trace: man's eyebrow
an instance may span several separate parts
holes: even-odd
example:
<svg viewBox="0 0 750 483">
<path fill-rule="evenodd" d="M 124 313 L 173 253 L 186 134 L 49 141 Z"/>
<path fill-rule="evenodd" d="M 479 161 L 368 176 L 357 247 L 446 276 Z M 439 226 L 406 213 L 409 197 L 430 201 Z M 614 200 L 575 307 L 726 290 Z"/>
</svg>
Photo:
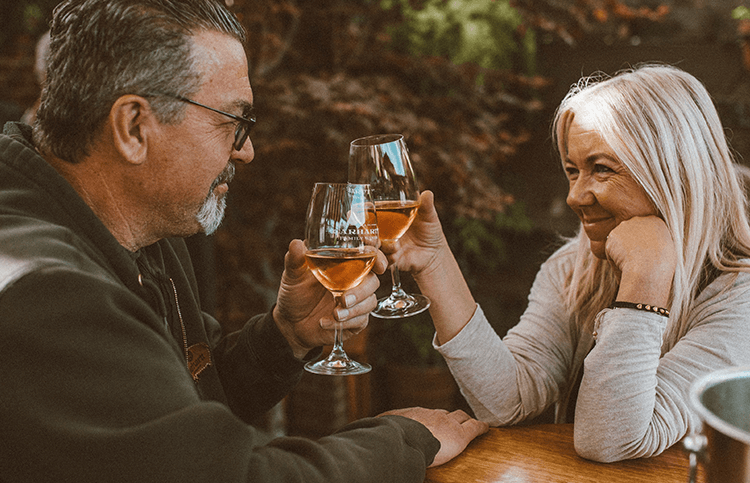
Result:
<svg viewBox="0 0 750 483">
<path fill-rule="evenodd" d="M 239 111 L 241 116 L 246 117 L 254 111 L 254 105 L 251 103 L 244 100 L 237 100 L 231 104 L 231 109 L 235 112 Z"/>
</svg>

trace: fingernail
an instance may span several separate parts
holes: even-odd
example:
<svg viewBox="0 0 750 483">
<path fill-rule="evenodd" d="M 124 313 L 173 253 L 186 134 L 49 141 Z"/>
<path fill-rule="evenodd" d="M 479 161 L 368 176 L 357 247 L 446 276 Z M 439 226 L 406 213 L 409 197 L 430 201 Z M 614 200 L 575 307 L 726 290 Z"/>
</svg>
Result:
<svg viewBox="0 0 750 483">
<path fill-rule="evenodd" d="M 350 312 L 346 309 L 337 309 L 336 312 L 337 318 L 339 321 L 343 320 L 347 318 Z"/>
<path fill-rule="evenodd" d="M 356 298 L 355 296 L 350 294 L 345 297 L 345 303 L 348 308 L 356 303 Z"/>
</svg>

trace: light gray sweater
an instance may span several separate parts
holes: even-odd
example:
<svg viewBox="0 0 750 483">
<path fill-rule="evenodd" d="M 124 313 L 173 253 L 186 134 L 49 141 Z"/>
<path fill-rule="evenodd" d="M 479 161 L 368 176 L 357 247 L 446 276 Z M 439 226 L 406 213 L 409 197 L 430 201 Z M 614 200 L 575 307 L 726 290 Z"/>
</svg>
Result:
<svg viewBox="0 0 750 483">
<path fill-rule="evenodd" d="M 565 420 L 564 410 L 570 372 L 583 361 L 583 375 L 575 410 L 575 448 L 585 458 L 605 462 L 656 455 L 680 440 L 687 432 L 700 429 L 700 421 L 689 407 L 688 396 L 690 385 L 703 374 L 731 366 L 750 365 L 750 273 L 724 273 L 702 291 L 691 307 L 688 333 L 663 355 L 662 339 L 667 323 L 667 317 L 633 309 L 604 309 L 596 317 L 596 343 L 588 332 L 578 334 L 564 303 L 564 279 L 574 266 L 574 252 L 563 248 L 551 256 L 542 266 L 531 289 L 528 306 L 519 323 L 501 340 L 478 306 L 472 318 L 457 336 L 441 346 L 433 344 L 446 360 L 464 395 L 477 417 L 494 425 L 510 425 L 538 415 L 551 405 L 556 404 L 558 423 Z"/>
</svg>

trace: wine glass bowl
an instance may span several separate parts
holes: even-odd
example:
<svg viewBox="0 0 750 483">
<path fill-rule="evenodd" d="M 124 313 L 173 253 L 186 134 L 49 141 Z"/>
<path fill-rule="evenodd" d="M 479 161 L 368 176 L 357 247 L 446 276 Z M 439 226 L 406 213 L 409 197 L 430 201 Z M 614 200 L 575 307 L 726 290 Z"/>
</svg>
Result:
<svg viewBox="0 0 750 483">
<path fill-rule="evenodd" d="M 394 243 L 400 239 L 415 219 L 419 205 L 419 193 L 416 179 L 403 135 L 399 134 L 382 134 L 355 139 L 350 143 L 349 162 L 349 181 L 355 183 L 365 183 L 370 185 L 376 209 L 380 240 L 385 244 Z M 383 318 L 400 318 L 421 313 L 429 307 L 431 300 L 420 294 L 407 294 L 401 287 L 399 269 L 391 264 L 392 286 L 390 295 L 378 301 L 378 306 L 371 314 Z"/>
<path fill-rule="evenodd" d="M 345 291 L 357 286 L 369 272 L 375 263 L 379 239 L 376 214 L 369 187 L 363 184 L 337 183 L 316 183 L 308 208 L 305 233 L 306 264 L 319 282 L 338 300 Z M 357 362 L 348 357 L 343 347 L 343 326 L 338 320 L 334 327 L 334 344 L 330 354 L 324 359 L 306 364 L 305 369 L 312 373 L 330 375 L 349 375 L 366 373 L 372 368 L 367 364 Z"/>
<path fill-rule="evenodd" d="M 377 212 L 378 222 L 378 227 L 381 241 L 385 243 L 398 241 L 405 232 L 406 232 L 416 216 L 419 205 L 419 201 L 408 200 L 404 201 L 375 201 L 375 207 Z"/>
<path fill-rule="evenodd" d="M 376 253 L 374 245 L 360 248 L 331 249 L 327 248 L 308 250 L 305 256 L 307 265 L 321 284 L 337 297 L 347 290 L 355 287 L 363 280 L 374 264 Z"/>
</svg>

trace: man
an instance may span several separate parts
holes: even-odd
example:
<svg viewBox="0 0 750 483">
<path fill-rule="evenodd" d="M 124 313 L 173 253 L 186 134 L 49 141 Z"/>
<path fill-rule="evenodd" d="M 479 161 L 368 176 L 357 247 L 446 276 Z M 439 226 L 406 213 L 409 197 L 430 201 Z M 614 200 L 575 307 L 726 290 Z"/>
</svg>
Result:
<svg viewBox="0 0 750 483">
<path fill-rule="evenodd" d="M 276 404 L 300 378 L 303 362 L 319 353 L 319 346 L 331 342 L 333 316 L 343 321 L 348 335 L 364 329 L 378 283 L 374 274 L 346 294 L 339 307 L 304 267 L 304 245 L 297 239 L 290 244 L 277 302 L 271 313 L 252 318 L 240 332 L 223 336 L 217 322 L 200 310 L 192 269 L 181 237 L 218 228 L 235 165 L 251 162 L 254 152 L 247 133 L 254 122 L 242 26 L 214 0 L 67 0 L 57 8 L 52 25 L 48 78 L 32 134 L 28 126 L 10 123 L 0 141 L 0 374 L 0 482 L 58 482 L 423 481 L 425 467 L 448 461 L 488 427 L 460 412 L 408 409 L 358 421 L 317 442 L 298 438 L 281 438 L 265 443 L 263 436 L 243 421 Z M 385 257 L 379 253 L 377 272 L 385 271 Z"/>
</svg>

